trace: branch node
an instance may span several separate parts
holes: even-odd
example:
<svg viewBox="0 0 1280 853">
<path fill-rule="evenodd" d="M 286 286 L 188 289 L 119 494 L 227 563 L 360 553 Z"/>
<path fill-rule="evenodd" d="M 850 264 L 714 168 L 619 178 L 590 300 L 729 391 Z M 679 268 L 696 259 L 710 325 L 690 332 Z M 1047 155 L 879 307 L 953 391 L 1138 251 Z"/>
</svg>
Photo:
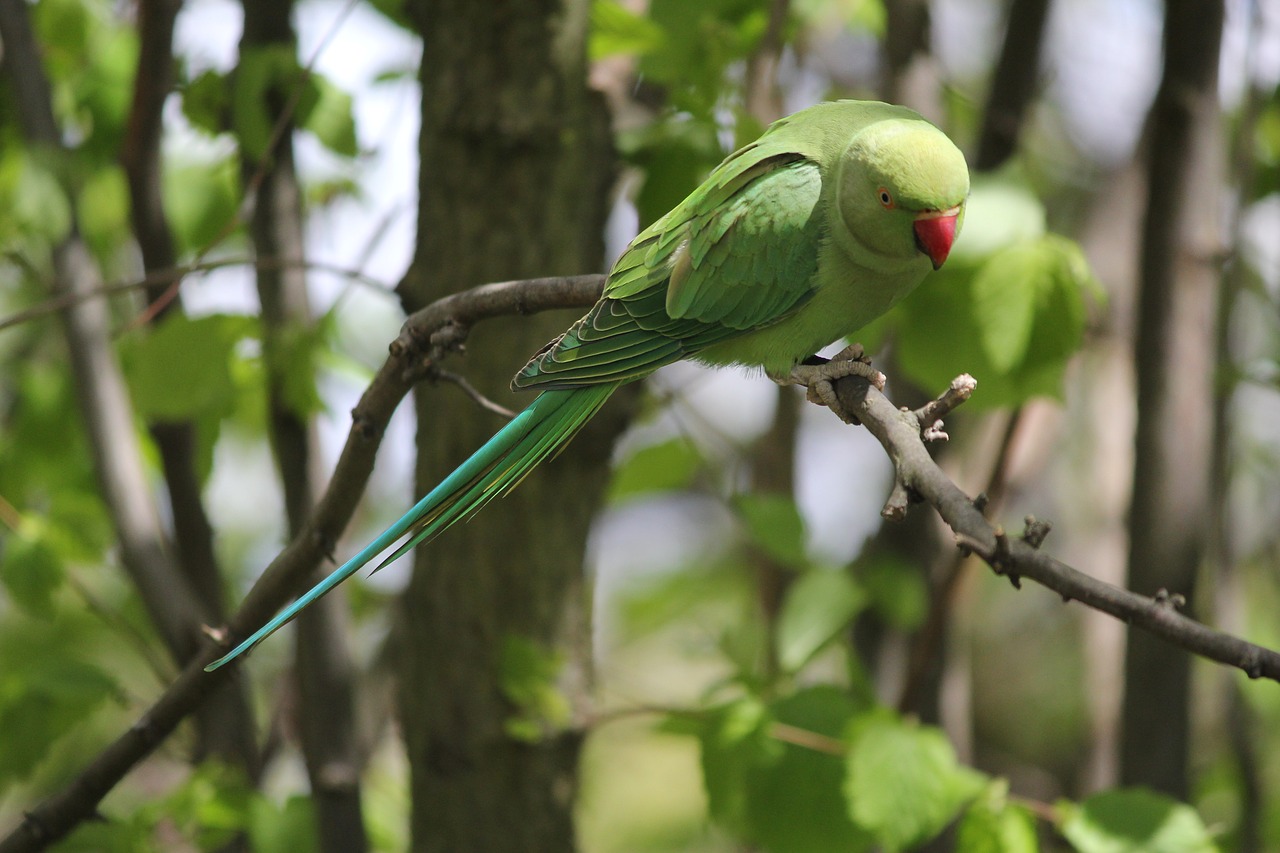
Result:
<svg viewBox="0 0 1280 853">
<path fill-rule="evenodd" d="M 1021 538 L 1031 547 L 1038 550 L 1052 529 L 1052 523 L 1045 520 L 1039 520 L 1033 515 L 1027 515 L 1024 520 L 1025 528 Z"/>
<path fill-rule="evenodd" d="M 319 552 L 327 562 L 332 563 L 336 562 L 334 555 L 336 546 L 336 538 L 320 528 L 315 528 L 311 535 L 316 547 Z"/>
<path fill-rule="evenodd" d="M 953 379 L 946 391 L 938 397 L 913 412 L 919 424 L 922 436 L 928 442 L 938 437 L 946 439 L 946 434 L 941 432 L 941 419 L 972 396 L 977 384 L 976 380 L 970 374 L 963 374 Z"/>
<path fill-rule="evenodd" d="M 989 506 L 990 500 L 986 492 L 982 492 L 972 499 L 972 504 L 977 511 L 985 515 L 987 507 Z"/>
<path fill-rule="evenodd" d="M 978 539 L 963 532 L 955 532 L 955 541 L 957 548 L 961 551 L 962 556 L 967 557 L 974 553 L 982 553 L 985 544 Z"/>
<path fill-rule="evenodd" d="M 23 812 L 23 823 L 29 828 L 28 831 L 32 838 L 38 842 L 42 842 L 53 837 L 48 828 L 38 815 L 33 812 Z"/>
<path fill-rule="evenodd" d="M 931 425 L 923 429 L 921 434 L 924 441 L 928 442 L 949 440 L 949 435 L 944 429 L 944 422 L 940 419 L 934 421 Z"/>
<path fill-rule="evenodd" d="M 1179 593 L 1170 593 L 1166 588 L 1159 588 L 1154 597 L 1155 604 L 1164 609 L 1175 611 L 1181 610 L 1186 604 L 1186 597 Z"/>
<path fill-rule="evenodd" d="M 351 410 L 352 422 L 351 430 L 361 441 L 376 441 L 379 437 L 379 430 L 373 420 L 363 411 L 362 406 L 358 405 Z"/>
<path fill-rule="evenodd" d="M 1007 577 L 1014 588 L 1021 590 L 1021 576 L 1009 568 L 1011 553 L 1007 533 L 1001 525 L 996 525 L 994 530 L 995 538 L 995 549 L 988 561 L 997 574 Z"/>
<path fill-rule="evenodd" d="M 498 415 L 508 420 L 515 418 L 517 413 L 488 398 L 477 389 L 462 375 L 445 369 L 433 364 L 429 370 L 427 378 L 433 382 L 446 381 L 455 385 L 463 391 L 469 398 L 483 409 Z"/>
<path fill-rule="evenodd" d="M 882 518 L 891 521 L 901 521 L 905 516 L 912 497 L 909 491 L 901 481 L 895 478 L 891 491 L 881 511 Z"/>
</svg>

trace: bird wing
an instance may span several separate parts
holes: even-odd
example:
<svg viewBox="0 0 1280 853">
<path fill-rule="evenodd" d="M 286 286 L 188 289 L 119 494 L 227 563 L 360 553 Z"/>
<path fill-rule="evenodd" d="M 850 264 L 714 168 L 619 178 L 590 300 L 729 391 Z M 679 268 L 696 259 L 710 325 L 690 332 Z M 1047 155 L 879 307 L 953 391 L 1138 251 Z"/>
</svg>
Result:
<svg viewBox="0 0 1280 853">
<path fill-rule="evenodd" d="M 812 297 L 825 220 L 820 211 L 821 176 L 818 164 L 765 138 L 728 158 L 687 200 L 639 235 L 615 264 L 600 301 L 581 319 L 536 355 L 513 379 L 512 388 L 565 388 L 635 379 L 705 348 L 782 319 Z"/>
</svg>

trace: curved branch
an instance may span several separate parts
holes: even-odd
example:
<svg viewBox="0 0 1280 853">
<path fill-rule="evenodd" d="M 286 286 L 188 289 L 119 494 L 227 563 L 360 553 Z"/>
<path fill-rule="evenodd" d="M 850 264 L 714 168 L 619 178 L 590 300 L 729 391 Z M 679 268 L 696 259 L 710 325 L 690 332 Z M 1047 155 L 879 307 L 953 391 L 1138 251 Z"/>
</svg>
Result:
<svg viewBox="0 0 1280 853">
<path fill-rule="evenodd" d="M 410 317 L 386 360 L 352 411 L 352 427 L 328 486 L 304 528 L 267 568 L 225 628 L 210 632 L 218 642 L 208 641 L 146 713 L 94 758 L 68 785 L 26 813 L 21 823 L 0 841 L 0 853 L 23 853 L 40 850 L 66 836 L 82 822 L 96 817 L 98 805 L 114 786 L 169 735 L 236 666 L 205 674 L 203 667 L 221 655 L 229 639 L 246 636 L 278 611 L 326 558 L 349 521 L 366 487 L 382 437 L 393 412 L 410 389 L 409 366 L 419 347 L 414 341 L 428 341 L 442 328 L 462 329 L 484 318 L 562 308 L 587 308 L 599 297 L 604 276 L 579 276 L 508 282 L 483 286 L 442 299 Z"/>
<path fill-rule="evenodd" d="M 902 412 L 864 380 L 852 376 L 834 384 L 843 408 L 855 415 L 880 442 L 895 465 L 897 488 L 920 497 L 935 509 L 956 535 L 957 545 L 970 550 L 1016 584 L 1025 577 L 1058 593 L 1066 601 L 1074 600 L 1118 618 L 1187 651 L 1242 670 L 1251 678 L 1267 678 L 1280 683 L 1280 653 L 1213 629 L 1176 611 L 1179 597 L 1162 591 L 1152 598 L 1098 580 L 1041 552 L 1037 547 L 1047 529 L 1041 524 L 1030 524 L 1023 538 L 1011 538 L 985 518 L 976 504 L 953 483 L 931 458 L 921 438 L 921 424 L 917 412 Z"/>
</svg>

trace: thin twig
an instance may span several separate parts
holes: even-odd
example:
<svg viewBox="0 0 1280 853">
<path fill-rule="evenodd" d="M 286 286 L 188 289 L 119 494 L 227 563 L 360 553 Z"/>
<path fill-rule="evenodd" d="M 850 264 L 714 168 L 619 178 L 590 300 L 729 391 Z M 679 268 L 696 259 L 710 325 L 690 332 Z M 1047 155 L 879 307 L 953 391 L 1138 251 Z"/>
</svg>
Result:
<svg viewBox="0 0 1280 853">
<path fill-rule="evenodd" d="M 394 295 L 389 285 L 356 268 L 331 263 L 291 258 L 265 257 L 253 258 L 238 257 L 215 260 L 204 260 L 149 272 L 140 278 L 105 284 L 75 292 L 52 297 L 33 306 L 0 319 L 0 331 L 46 316 L 91 300 L 183 281 L 187 276 L 232 267 L 250 267 L 256 269 L 286 269 L 298 268 L 341 276 L 390 297 Z"/>
<path fill-rule="evenodd" d="M 469 398 L 482 408 L 509 420 L 514 418 L 517 413 L 488 398 L 477 389 L 461 374 L 433 365 L 428 374 L 429 377 L 454 384 Z"/>
</svg>

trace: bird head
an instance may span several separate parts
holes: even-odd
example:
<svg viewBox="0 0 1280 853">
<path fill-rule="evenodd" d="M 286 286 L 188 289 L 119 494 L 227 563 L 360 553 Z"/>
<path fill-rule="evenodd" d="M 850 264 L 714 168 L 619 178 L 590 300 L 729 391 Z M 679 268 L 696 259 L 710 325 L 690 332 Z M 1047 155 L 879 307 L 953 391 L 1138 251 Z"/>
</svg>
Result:
<svg viewBox="0 0 1280 853">
<path fill-rule="evenodd" d="M 965 201 L 969 191 L 969 176 L 963 155 L 944 133 L 920 118 L 896 118 L 873 123 L 855 136 L 842 155 L 838 176 L 838 210 L 853 240 L 862 250 L 887 261 L 913 262 L 926 259 L 935 270 L 945 262 L 963 223 Z"/>
</svg>

